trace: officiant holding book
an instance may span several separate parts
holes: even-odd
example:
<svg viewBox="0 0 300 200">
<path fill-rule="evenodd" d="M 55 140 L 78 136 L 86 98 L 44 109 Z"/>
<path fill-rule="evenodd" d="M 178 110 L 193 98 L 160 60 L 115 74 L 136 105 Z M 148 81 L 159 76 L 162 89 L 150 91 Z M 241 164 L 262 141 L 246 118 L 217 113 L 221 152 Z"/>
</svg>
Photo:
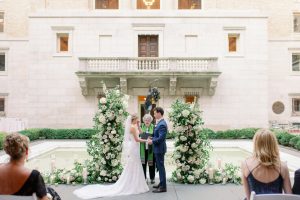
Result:
<svg viewBox="0 0 300 200">
<path fill-rule="evenodd" d="M 153 145 L 149 145 L 148 143 L 140 143 L 140 156 L 143 167 L 143 168 L 145 179 L 147 179 L 147 163 L 149 167 L 149 172 L 150 176 L 151 184 L 154 184 L 155 182 L 155 160 L 153 150 Z M 153 117 L 149 114 L 145 114 L 143 117 L 143 122 L 139 128 L 140 133 L 140 137 L 143 139 L 148 139 L 148 137 L 152 138 L 153 136 L 154 126 L 151 122 L 153 121 Z"/>
</svg>

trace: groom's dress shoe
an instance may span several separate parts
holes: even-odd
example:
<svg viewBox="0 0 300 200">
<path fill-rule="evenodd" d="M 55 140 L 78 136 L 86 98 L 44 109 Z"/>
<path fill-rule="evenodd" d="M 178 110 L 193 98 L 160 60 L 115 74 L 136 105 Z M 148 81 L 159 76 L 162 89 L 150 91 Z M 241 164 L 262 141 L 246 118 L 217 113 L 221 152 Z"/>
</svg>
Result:
<svg viewBox="0 0 300 200">
<path fill-rule="evenodd" d="M 153 188 L 157 189 L 161 186 L 158 185 L 154 185 Z"/>
<path fill-rule="evenodd" d="M 158 188 L 158 189 L 151 192 L 156 193 L 160 193 L 167 192 L 167 189 L 165 188 Z"/>
</svg>

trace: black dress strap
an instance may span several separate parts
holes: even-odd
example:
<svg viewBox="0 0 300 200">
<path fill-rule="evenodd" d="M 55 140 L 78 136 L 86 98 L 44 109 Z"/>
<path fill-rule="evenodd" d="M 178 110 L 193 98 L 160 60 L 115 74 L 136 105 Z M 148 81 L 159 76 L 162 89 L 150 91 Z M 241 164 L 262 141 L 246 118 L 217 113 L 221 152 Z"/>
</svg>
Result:
<svg viewBox="0 0 300 200">
<path fill-rule="evenodd" d="M 44 181 L 39 171 L 33 169 L 30 175 L 20 190 L 13 195 L 26 196 L 30 196 L 34 193 L 36 193 L 37 197 L 41 198 L 45 196 L 46 194 L 46 189 Z"/>
<path fill-rule="evenodd" d="M 261 165 L 262 164 L 258 164 L 257 166 L 253 168 L 250 172 L 251 173 Z"/>
<path fill-rule="evenodd" d="M 257 168 L 261 165 L 259 164 L 251 170 L 250 169 L 248 165 L 246 160 L 245 159 L 245 163 L 247 167 L 247 168 L 251 174 L 256 168 Z"/>
</svg>

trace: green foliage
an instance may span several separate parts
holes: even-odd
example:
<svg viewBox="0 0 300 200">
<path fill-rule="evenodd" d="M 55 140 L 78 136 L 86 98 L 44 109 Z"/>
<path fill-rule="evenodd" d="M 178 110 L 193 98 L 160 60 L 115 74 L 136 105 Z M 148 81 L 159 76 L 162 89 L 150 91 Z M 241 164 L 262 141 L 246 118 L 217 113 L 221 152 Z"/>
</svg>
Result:
<svg viewBox="0 0 300 200">
<path fill-rule="evenodd" d="M 295 146 L 296 149 L 299 150 L 300 150 L 300 141 L 298 141 Z"/>
<path fill-rule="evenodd" d="M 96 133 L 87 143 L 88 148 L 88 152 L 93 158 L 88 165 L 90 181 L 95 182 L 115 182 L 118 178 L 122 171 L 121 160 L 121 156 L 122 146 L 124 131 L 124 121 L 128 114 L 126 111 L 128 97 L 121 93 L 119 89 L 117 88 L 109 90 L 106 90 L 104 85 L 105 98 L 101 98 L 98 105 L 98 110 L 94 118 L 94 126 Z"/>
<path fill-rule="evenodd" d="M 296 144 L 297 144 L 299 140 L 300 142 L 300 136 L 294 136 L 296 137 L 292 137 L 289 142 L 289 146 L 296 148 Z"/>
<path fill-rule="evenodd" d="M 45 128 L 42 128 L 38 129 L 29 129 L 21 131 L 19 132 L 22 134 L 27 136 L 32 141 L 40 139 L 90 139 L 96 132 L 96 130 L 92 129 L 55 129 Z"/>
<path fill-rule="evenodd" d="M 289 144 L 289 141 L 294 137 L 296 137 L 294 135 L 287 133 L 283 134 L 282 134 L 279 140 L 279 144 L 286 146 L 290 145 Z"/>
<path fill-rule="evenodd" d="M 174 139 L 176 135 L 176 132 L 174 131 L 169 131 L 167 135 L 166 134 L 166 139 Z"/>
<path fill-rule="evenodd" d="M 0 150 L 3 149 L 3 145 L 6 134 L 4 132 L 0 132 Z"/>
<path fill-rule="evenodd" d="M 172 180 L 176 182 L 182 183 L 186 183 L 191 184 L 200 183 L 200 179 L 203 178 L 203 172 L 206 165 L 209 159 L 209 153 L 212 148 L 208 139 L 206 132 L 201 132 L 203 123 L 200 110 L 197 104 L 188 104 L 183 102 L 177 99 L 171 106 L 172 111 L 169 114 L 170 121 L 172 122 L 175 133 L 175 150 L 173 154 L 174 159 L 176 164 L 176 170 L 172 174 Z"/>
<path fill-rule="evenodd" d="M 57 183 L 66 183 L 68 176 L 72 183 L 82 183 L 84 179 L 83 174 L 83 169 L 86 169 L 87 174 L 86 181 L 88 183 L 92 183 L 113 182 L 117 181 L 122 171 L 121 160 L 121 155 L 124 132 L 124 127 L 123 127 L 125 119 L 128 115 L 126 111 L 128 97 L 121 93 L 118 88 L 108 90 L 107 91 L 104 84 L 103 88 L 106 97 L 100 98 L 98 106 L 98 110 L 94 118 L 94 129 L 59 129 L 61 130 L 43 129 L 40 133 L 48 139 L 84 139 L 91 138 L 87 143 L 87 150 L 92 159 L 93 160 L 86 160 L 85 164 L 75 163 L 75 166 L 72 170 L 58 169 L 49 174 L 44 174 L 46 181 Z"/>
<path fill-rule="evenodd" d="M 239 167 L 230 164 L 226 164 L 224 169 L 213 169 L 208 162 L 211 149 L 212 149 L 209 138 L 218 138 L 220 133 L 227 138 L 234 138 L 238 136 L 239 131 L 235 130 L 230 130 L 226 132 L 221 132 L 217 133 L 209 129 L 202 129 L 203 122 L 198 104 L 188 104 L 178 100 L 176 100 L 171 106 L 172 111 L 168 114 L 172 123 L 175 136 L 175 149 L 173 156 L 176 166 L 176 170 L 172 172 L 172 176 L 171 180 L 175 182 L 189 184 L 204 184 L 210 181 L 217 183 L 225 183 L 229 182 L 237 184 L 241 182 Z M 242 131 L 241 138 L 249 137 L 254 131 L 246 129 Z M 212 170 L 213 176 L 212 180 L 209 180 L 209 171 Z"/>
<path fill-rule="evenodd" d="M 49 173 L 43 174 L 43 177 L 46 183 L 51 184 L 77 184 L 84 183 L 84 179 L 83 175 L 84 165 L 80 163 L 76 162 L 74 163 L 74 167 L 72 170 L 60 169 L 56 169 L 51 173 Z M 86 176 L 86 184 L 88 181 L 89 176 Z M 85 170 L 87 170 L 86 167 Z"/>
<path fill-rule="evenodd" d="M 41 133 L 41 130 L 43 129 L 28 129 L 26 130 L 25 130 L 18 132 L 26 136 L 30 139 L 30 141 L 38 140 L 41 136 L 40 137 Z"/>
<path fill-rule="evenodd" d="M 210 139 L 252 139 L 254 135 L 258 129 L 259 128 L 245 128 L 243 129 L 231 129 L 223 131 L 219 131 L 215 132 L 213 130 L 209 129 L 203 129 L 203 131 L 207 132 Z"/>
<path fill-rule="evenodd" d="M 224 169 L 225 176 L 224 176 L 226 179 L 227 183 L 230 183 L 241 184 L 241 180 L 240 173 L 241 175 L 240 168 L 237 166 L 233 166 L 235 165 L 226 163 Z"/>
</svg>

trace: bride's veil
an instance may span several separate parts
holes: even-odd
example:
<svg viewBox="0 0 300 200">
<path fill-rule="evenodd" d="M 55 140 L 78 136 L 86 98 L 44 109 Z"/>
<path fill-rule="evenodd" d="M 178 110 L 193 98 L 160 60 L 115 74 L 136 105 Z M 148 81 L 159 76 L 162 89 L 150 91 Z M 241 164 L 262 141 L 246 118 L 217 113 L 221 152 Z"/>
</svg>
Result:
<svg viewBox="0 0 300 200">
<path fill-rule="evenodd" d="M 128 158 L 130 155 L 130 131 L 132 119 L 131 115 L 129 115 L 126 120 L 125 125 L 124 137 L 123 141 L 121 157 L 121 162 L 124 167 L 126 163 L 128 159 Z"/>
</svg>

